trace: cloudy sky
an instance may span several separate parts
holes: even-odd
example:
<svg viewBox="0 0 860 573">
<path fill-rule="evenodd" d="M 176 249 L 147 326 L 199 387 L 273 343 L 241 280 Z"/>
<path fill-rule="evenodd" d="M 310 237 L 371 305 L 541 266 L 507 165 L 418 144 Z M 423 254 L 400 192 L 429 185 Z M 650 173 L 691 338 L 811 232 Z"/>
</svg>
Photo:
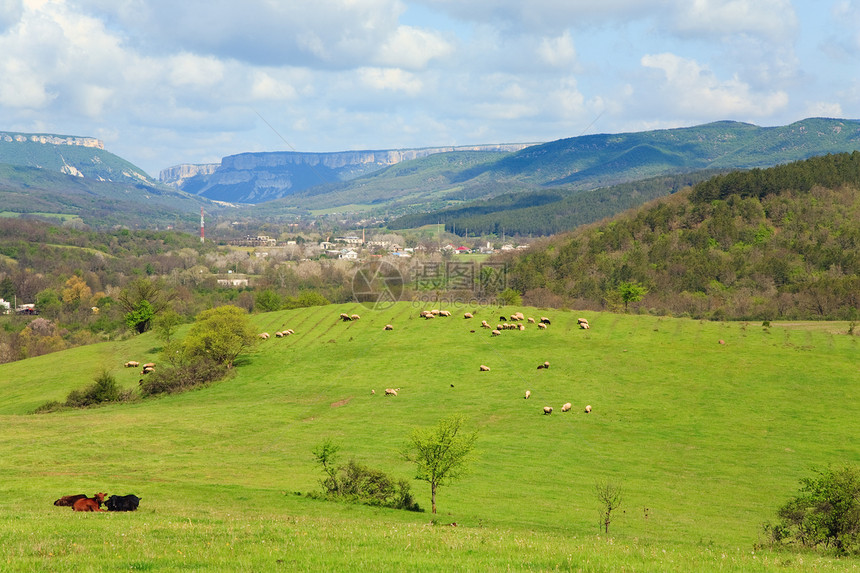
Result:
<svg viewBox="0 0 860 573">
<path fill-rule="evenodd" d="M 104 140 L 107 148 L 154 174 L 174 164 L 218 162 L 222 156 L 248 151 L 330 151 L 553 140 L 571 136 L 685 126 L 726 119 L 778 126 L 812 116 L 860 119 L 860 0 L 7 0 L 0 0 L 0 130 L 91 136 Z"/>
</svg>

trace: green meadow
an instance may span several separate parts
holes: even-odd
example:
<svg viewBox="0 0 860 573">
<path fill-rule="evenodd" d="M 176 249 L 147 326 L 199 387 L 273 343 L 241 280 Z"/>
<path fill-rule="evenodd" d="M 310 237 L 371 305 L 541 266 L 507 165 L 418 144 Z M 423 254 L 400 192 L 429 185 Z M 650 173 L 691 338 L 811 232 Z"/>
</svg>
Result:
<svg viewBox="0 0 860 573">
<path fill-rule="evenodd" d="M 294 336 L 267 339 L 239 360 L 230 378 L 189 393 L 89 409 L 33 415 L 35 407 L 87 386 L 102 369 L 109 369 L 124 387 L 137 387 L 140 371 L 121 367 L 127 360 L 159 361 L 159 340 L 151 334 L 0 365 L 0 570 L 5 571 L 359 571 L 475 571 L 520 570 L 609 571 L 860 571 L 860 560 L 756 549 L 762 528 L 815 466 L 860 462 L 860 365 L 857 336 L 847 335 L 848 323 L 776 324 L 712 322 L 645 316 L 524 308 L 450 308 L 455 316 L 423 320 L 413 304 L 399 303 L 385 310 L 373 311 L 354 303 L 253 315 L 259 331 L 295 330 Z M 413 478 L 415 469 L 397 455 L 413 427 L 430 425 L 457 412 L 479 433 L 471 474 L 438 490 L 439 514 L 431 515 L 429 485 L 413 479 L 411 491 L 426 512 L 409 512 L 317 500 L 303 494 L 320 491 L 321 474 L 310 450 L 328 437 L 340 445 L 343 462 L 351 458 L 400 478 Z M 60 495 L 101 492 L 141 496 L 140 510 L 133 513 L 78 513 L 51 504 Z M 608 480 L 621 486 L 624 496 L 607 535 L 600 531 L 595 482 Z M 553 322 L 546 330 L 505 331 L 495 338 L 479 324 L 517 311 Z M 360 321 L 341 322 L 340 312 L 361 314 Z M 591 329 L 578 329 L 577 317 L 589 318 Z M 384 396 L 384 388 L 400 388 L 396 397 Z"/>
</svg>

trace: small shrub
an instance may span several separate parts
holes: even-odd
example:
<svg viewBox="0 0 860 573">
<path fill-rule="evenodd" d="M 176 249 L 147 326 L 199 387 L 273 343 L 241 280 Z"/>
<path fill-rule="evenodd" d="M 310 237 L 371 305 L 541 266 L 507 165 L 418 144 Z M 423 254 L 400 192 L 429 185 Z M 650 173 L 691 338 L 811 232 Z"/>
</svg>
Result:
<svg viewBox="0 0 860 573">
<path fill-rule="evenodd" d="M 321 497 L 368 505 L 413 511 L 422 511 L 412 496 L 408 480 L 402 479 L 396 481 L 380 470 L 372 469 L 353 460 L 344 465 L 336 466 L 338 447 L 329 439 L 313 449 L 313 454 L 327 476 L 320 482 L 324 490 Z"/>
<path fill-rule="evenodd" d="M 193 389 L 224 378 L 228 372 L 226 365 L 207 358 L 199 358 L 171 367 L 159 368 L 150 373 L 140 384 L 140 391 L 143 396 L 151 396 L 168 393 L 175 393 Z"/>
<path fill-rule="evenodd" d="M 49 413 L 61 410 L 66 406 L 58 401 L 49 401 L 36 408 L 33 413 L 36 414 Z"/>
<path fill-rule="evenodd" d="M 772 546 L 794 545 L 809 548 L 823 548 L 839 555 L 860 555 L 860 467 L 845 466 L 837 469 L 815 470 L 816 477 L 802 478 L 799 494 L 780 507 L 777 512 L 779 522 L 775 524 L 767 523 L 763 528 L 767 543 Z"/>
<path fill-rule="evenodd" d="M 67 395 L 66 406 L 73 407 L 86 407 L 108 402 L 116 402 L 120 401 L 121 391 L 114 377 L 108 371 L 102 371 L 95 379 L 94 383 L 83 390 L 73 390 Z"/>
<path fill-rule="evenodd" d="M 73 390 L 68 394 L 64 403 L 56 401 L 49 401 L 36 408 L 33 413 L 50 413 L 66 408 L 83 408 L 106 403 L 136 400 L 136 393 L 132 390 L 121 390 L 112 374 L 105 370 L 96 376 L 93 384 L 82 390 Z"/>
</svg>

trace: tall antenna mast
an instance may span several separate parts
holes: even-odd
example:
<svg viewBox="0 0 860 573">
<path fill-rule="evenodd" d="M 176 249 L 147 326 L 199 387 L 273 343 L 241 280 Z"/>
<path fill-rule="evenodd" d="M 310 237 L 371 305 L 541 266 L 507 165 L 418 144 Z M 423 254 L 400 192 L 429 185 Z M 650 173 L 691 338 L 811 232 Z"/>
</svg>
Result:
<svg viewBox="0 0 860 573">
<path fill-rule="evenodd" d="M 202 206 L 201 205 L 200 214 L 201 215 L 200 222 L 200 242 L 204 244 L 204 211 Z"/>
</svg>

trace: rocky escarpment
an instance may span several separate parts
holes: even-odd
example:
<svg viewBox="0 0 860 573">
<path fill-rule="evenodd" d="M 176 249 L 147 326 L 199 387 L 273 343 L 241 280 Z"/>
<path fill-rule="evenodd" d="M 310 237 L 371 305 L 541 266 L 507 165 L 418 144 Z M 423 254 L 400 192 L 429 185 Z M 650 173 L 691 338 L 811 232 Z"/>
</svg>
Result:
<svg viewBox="0 0 860 573">
<path fill-rule="evenodd" d="M 105 150 L 103 142 L 97 138 L 48 134 L 33 134 L 10 132 L 0 132 L 0 163 L 17 166 L 30 167 L 54 171 L 77 177 L 106 181 L 143 183 L 150 185 L 155 183 L 144 171 L 131 163 Z"/>
<path fill-rule="evenodd" d="M 201 175 L 210 175 L 221 166 L 217 163 L 211 164 L 182 164 L 163 169 L 159 174 L 159 181 L 166 184 L 179 188 L 181 188 L 188 179 Z"/>
<path fill-rule="evenodd" d="M 30 142 L 55 145 L 65 145 L 87 147 L 100 149 L 104 150 L 104 145 L 102 141 L 98 139 L 89 137 L 65 136 L 61 136 L 46 134 L 29 134 L 0 132 L 0 140 L 8 143 L 15 142 L 19 143 Z"/>
<path fill-rule="evenodd" d="M 224 157 L 220 164 L 180 165 L 161 170 L 160 182 L 172 185 L 187 192 L 204 196 L 211 199 L 239 203 L 258 203 L 278 199 L 316 185 L 348 180 L 402 162 L 440 153 L 459 151 L 516 152 L 531 144 L 495 144 L 471 146 L 449 146 L 413 149 L 345 151 L 324 153 L 298 152 L 275 152 L 245 153 Z"/>
</svg>

